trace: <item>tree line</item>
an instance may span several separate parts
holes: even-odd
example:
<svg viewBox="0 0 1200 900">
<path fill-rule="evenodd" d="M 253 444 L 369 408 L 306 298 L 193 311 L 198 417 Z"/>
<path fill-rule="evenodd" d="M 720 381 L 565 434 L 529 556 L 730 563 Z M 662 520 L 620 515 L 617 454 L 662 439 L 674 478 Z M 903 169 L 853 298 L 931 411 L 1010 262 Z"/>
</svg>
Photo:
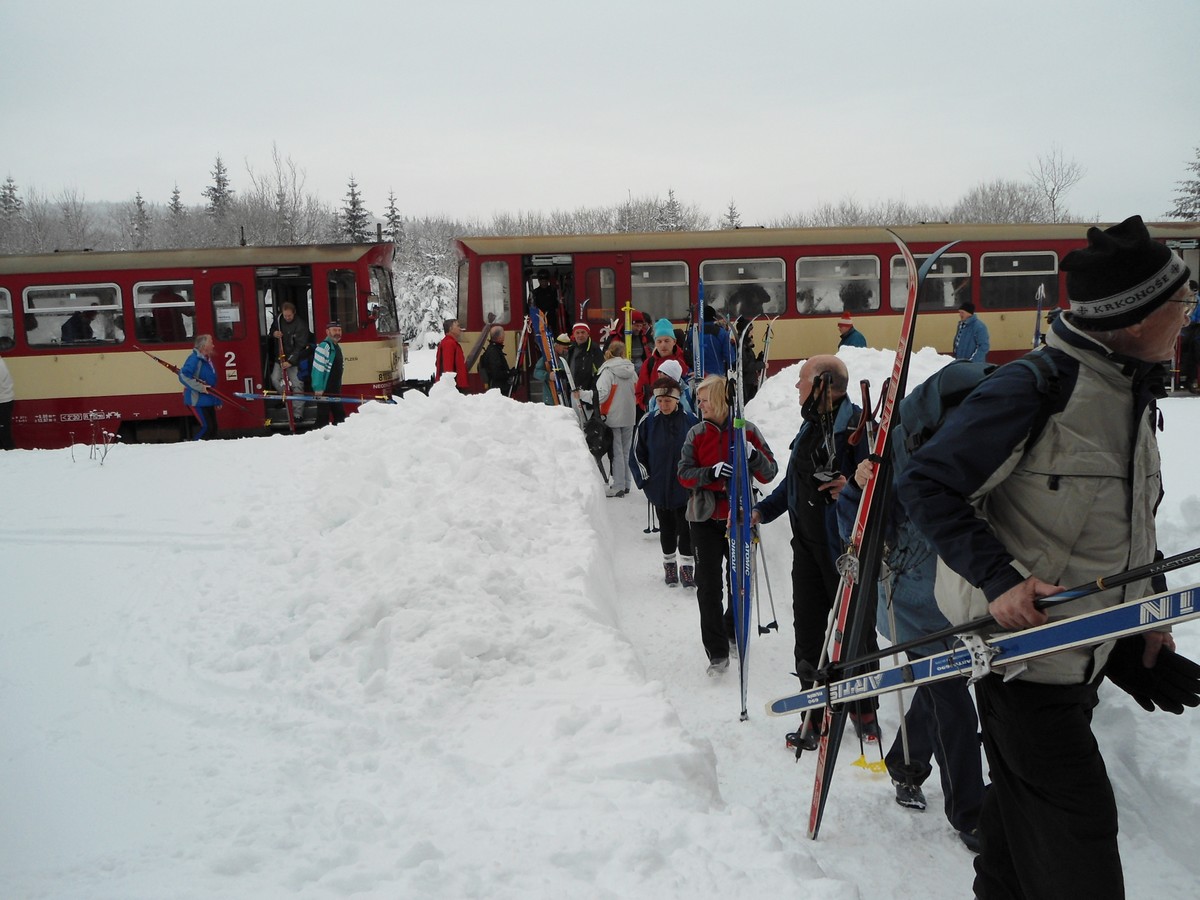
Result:
<svg viewBox="0 0 1200 900">
<path fill-rule="evenodd" d="M 952 204 L 938 205 L 892 200 L 863 202 L 851 197 L 762 222 L 744 223 L 734 200 L 717 216 L 678 198 L 673 188 L 661 195 L 630 196 L 615 204 L 545 212 L 500 213 L 487 220 L 404 215 L 392 191 L 380 215 L 367 209 L 353 174 L 340 204 L 331 204 L 305 188 L 305 172 L 273 147 L 271 165 L 261 172 L 248 165 L 243 183 L 236 186 L 220 154 L 216 158 L 200 205 L 183 204 L 178 184 L 165 202 L 148 201 L 140 192 L 126 202 L 88 202 L 76 189 L 66 189 L 53 198 L 31 188 L 23 193 L 11 173 L 0 187 L 0 253 L 38 253 L 64 249 L 133 250 L 217 246 L 303 244 L 389 240 L 397 245 L 394 272 L 403 329 L 409 336 L 433 329 L 454 310 L 456 265 L 452 239 L 464 235 L 571 234 L 738 228 L 748 224 L 775 227 L 898 225 L 932 222 L 1044 223 L 1077 220 L 1065 203 L 1066 195 L 1085 176 L 1086 169 L 1056 146 L 1030 166 L 1024 179 L 998 179 L 980 182 Z M 1197 158 L 1186 166 L 1196 178 L 1180 180 L 1176 205 L 1165 216 L 1200 220 L 1200 147 Z"/>
</svg>

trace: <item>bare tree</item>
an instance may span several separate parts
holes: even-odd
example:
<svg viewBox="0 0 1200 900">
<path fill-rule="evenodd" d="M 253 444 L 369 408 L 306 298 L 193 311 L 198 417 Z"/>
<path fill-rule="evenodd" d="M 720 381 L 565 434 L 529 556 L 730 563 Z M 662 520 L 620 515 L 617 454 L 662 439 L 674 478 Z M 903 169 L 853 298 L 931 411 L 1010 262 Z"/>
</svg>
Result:
<svg viewBox="0 0 1200 900">
<path fill-rule="evenodd" d="M 1040 190 L 1033 184 L 1003 179 L 997 179 L 990 182 L 981 183 L 972 189 L 957 202 L 950 213 L 949 219 L 956 223 L 1044 223 L 1052 220 L 1049 207 Z"/>
<path fill-rule="evenodd" d="M 272 170 L 262 173 L 256 172 L 247 161 L 246 167 L 251 187 L 233 207 L 239 223 L 246 227 L 248 242 L 258 244 L 301 244 L 318 242 L 326 236 L 326 224 L 332 209 L 314 195 L 305 192 L 306 173 L 289 157 L 283 159 L 277 146 L 272 144 Z"/>
<path fill-rule="evenodd" d="M 57 202 L 61 213 L 61 231 L 64 245 L 57 249 L 91 249 L 90 237 L 92 226 L 92 217 L 82 194 L 76 188 L 67 188 L 60 194 Z"/>
<path fill-rule="evenodd" d="M 1031 167 L 1028 173 L 1034 185 L 1048 207 L 1051 222 L 1068 221 L 1069 215 L 1063 204 L 1063 197 L 1086 175 L 1086 169 L 1073 159 L 1069 161 L 1065 160 L 1062 149 L 1059 145 L 1053 145 L 1050 151 L 1044 156 L 1038 156 L 1036 167 Z"/>
</svg>

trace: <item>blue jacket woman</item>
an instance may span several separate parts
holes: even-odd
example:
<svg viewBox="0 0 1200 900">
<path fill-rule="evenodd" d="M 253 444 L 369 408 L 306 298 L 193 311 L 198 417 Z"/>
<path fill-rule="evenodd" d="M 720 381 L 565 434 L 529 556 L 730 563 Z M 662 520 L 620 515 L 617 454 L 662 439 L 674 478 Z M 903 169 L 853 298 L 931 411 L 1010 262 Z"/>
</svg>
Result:
<svg viewBox="0 0 1200 900">
<path fill-rule="evenodd" d="M 192 411 L 199 422 L 200 426 L 193 439 L 198 440 L 208 439 L 217 436 L 217 425 L 215 411 L 221 404 L 220 399 L 208 392 L 208 388 L 215 387 L 217 383 L 217 373 L 211 359 L 215 351 L 215 344 L 210 334 L 196 336 L 193 352 L 180 369 L 178 379 L 184 386 L 184 402 Z"/>
</svg>

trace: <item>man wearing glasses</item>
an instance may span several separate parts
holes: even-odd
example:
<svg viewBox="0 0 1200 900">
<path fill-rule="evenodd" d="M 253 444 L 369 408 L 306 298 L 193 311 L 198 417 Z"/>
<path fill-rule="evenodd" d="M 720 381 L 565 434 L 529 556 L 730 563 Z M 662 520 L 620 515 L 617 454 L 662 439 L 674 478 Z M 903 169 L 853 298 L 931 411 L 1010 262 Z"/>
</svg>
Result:
<svg viewBox="0 0 1200 900">
<path fill-rule="evenodd" d="M 1048 396 L 1031 367 L 1008 366 L 991 376 L 948 416 L 942 428 L 915 454 L 896 486 L 906 511 L 940 556 L 935 591 L 942 614 L 956 624 L 990 613 L 1004 630 L 1024 629 L 1048 621 L 1034 602 L 1076 584 L 1154 561 L 1157 550 L 1154 516 L 1162 490 L 1156 435 L 1158 398 L 1164 397 L 1177 338 L 1195 303 L 1186 264 L 1165 245 L 1152 240 L 1140 217 L 1133 217 L 1109 229 L 1089 228 L 1086 246 L 1063 257 L 1070 307 L 1053 323 L 1045 349 L 1058 373 Z M 1168 632 L 1148 632 L 1101 645 L 1074 649 L 1033 661 L 1010 681 L 992 673 L 974 685 L 991 779 L 980 817 L 981 852 L 975 862 L 977 898 L 1057 898 L 1075 896 L 1106 900 L 1124 897 L 1115 797 L 1090 722 L 1104 675 L 1122 688 L 1138 683 L 1153 704 L 1177 713 L 1199 701 L 1190 692 L 1174 700 L 1163 697 L 1163 679 L 1181 676 L 1200 689 L 1199 667 L 1174 653 L 1174 641 Z M 1080 599 L 1065 614 L 1074 615 L 1132 600 L 1165 588 L 1160 576 Z M 1040 413 L 1045 423 L 1037 435 L 1031 433 Z"/>
</svg>

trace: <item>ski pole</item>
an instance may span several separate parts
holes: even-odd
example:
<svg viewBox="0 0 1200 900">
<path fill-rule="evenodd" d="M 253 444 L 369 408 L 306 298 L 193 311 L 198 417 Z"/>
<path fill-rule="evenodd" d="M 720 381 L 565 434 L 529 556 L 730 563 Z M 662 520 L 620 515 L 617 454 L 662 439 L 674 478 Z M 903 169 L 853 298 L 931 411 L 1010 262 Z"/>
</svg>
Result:
<svg viewBox="0 0 1200 900">
<path fill-rule="evenodd" d="M 287 368 L 282 333 L 278 339 L 279 345 L 279 354 L 278 359 L 281 376 L 281 391 L 288 422 L 289 430 L 293 435 L 296 431 L 296 425 L 293 407 L 289 401 L 290 385 L 290 378 Z"/>
<path fill-rule="evenodd" d="M 900 732 L 904 764 L 904 782 L 910 788 L 916 788 L 912 773 L 908 728 L 905 713 L 903 696 L 904 692 L 902 688 L 896 692 L 900 724 Z M 882 573 L 881 584 L 883 588 L 891 635 L 894 637 L 898 635 L 893 601 L 891 571 L 886 569 L 886 563 L 884 563 L 885 569 Z M 900 654 L 893 646 L 893 661 L 895 665 L 900 665 Z"/>
<path fill-rule="evenodd" d="M 1144 565 L 1103 577 L 1047 597 L 1037 599 L 1034 604 L 1037 609 L 1042 610 L 1055 607 L 1084 597 L 1150 577 L 1200 563 L 1200 547 Z M 959 625 L 955 625 L 921 637 L 829 667 L 839 671 L 857 667 L 880 659 L 892 653 L 905 651 L 935 641 L 953 638 L 959 634 L 974 632 L 996 623 L 995 618 L 989 614 Z"/>
<path fill-rule="evenodd" d="M 766 560 L 765 548 L 761 540 L 761 532 L 759 526 L 753 526 L 753 539 L 762 558 L 762 569 L 767 590 L 771 611 L 771 621 L 764 627 L 760 625 L 759 630 L 760 634 L 768 633 L 772 630 L 778 631 L 777 615 L 774 603 L 772 590 L 769 577 L 769 570 Z"/>
</svg>

